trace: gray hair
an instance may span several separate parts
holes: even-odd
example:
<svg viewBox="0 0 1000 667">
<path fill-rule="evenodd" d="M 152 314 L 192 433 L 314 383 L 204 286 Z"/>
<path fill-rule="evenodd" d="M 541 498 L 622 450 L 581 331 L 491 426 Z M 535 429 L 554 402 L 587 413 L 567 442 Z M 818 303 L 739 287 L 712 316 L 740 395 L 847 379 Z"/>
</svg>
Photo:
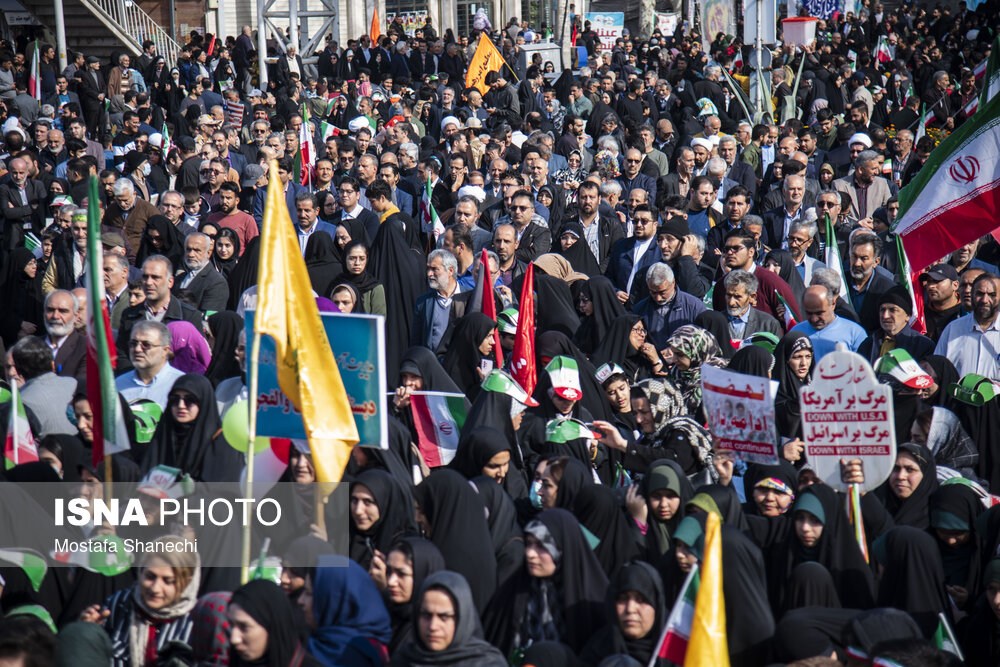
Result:
<svg viewBox="0 0 1000 667">
<path fill-rule="evenodd" d="M 658 262 L 651 265 L 648 270 L 646 277 L 647 285 L 652 286 L 661 285 L 669 283 L 673 284 L 675 280 L 674 272 L 668 263 Z"/>
<path fill-rule="evenodd" d="M 731 289 L 738 286 L 743 286 L 747 294 L 753 294 L 757 292 L 759 285 L 759 280 L 751 273 L 742 269 L 738 269 L 732 271 L 725 276 L 724 280 L 724 284 L 727 290 Z"/>
<path fill-rule="evenodd" d="M 879 160 L 880 158 L 880 154 L 873 150 L 865 150 L 858 154 L 857 158 L 855 160 L 856 165 L 866 164 L 872 161 Z"/>
<path fill-rule="evenodd" d="M 160 199 L 161 203 L 166 196 L 176 197 L 181 200 L 181 205 L 183 206 L 184 199 L 184 195 L 180 192 L 176 190 L 168 190 L 161 194 Z"/>
<path fill-rule="evenodd" d="M 719 157 L 713 157 L 708 160 L 706 164 L 706 172 L 709 174 L 718 174 L 722 177 L 724 175 L 728 166 L 724 159 Z"/>
<path fill-rule="evenodd" d="M 251 129 L 255 128 L 259 125 L 263 125 L 266 129 L 270 129 L 270 124 L 267 120 L 259 119 L 251 122 Z"/>
<path fill-rule="evenodd" d="M 617 139 L 614 136 L 606 135 L 599 138 L 597 142 L 598 150 L 608 150 L 612 152 L 617 156 L 620 152 L 620 145 Z"/>
<path fill-rule="evenodd" d="M 608 180 L 601 184 L 600 189 L 600 194 L 603 196 L 608 196 L 614 194 L 621 195 L 622 191 L 620 183 L 614 180 Z"/>
<path fill-rule="evenodd" d="M 803 220 L 798 220 L 791 223 L 789 229 L 789 235 L 800 230 L 805 230 L 809 237 L 811 238 L 815 237 L 818 232 L 818 226 L 816 222 L 817 221 L 805 219 Z"/>
<path fill-rule="evenodd" d="M 475 207 L 476 213 L 479 214 L 480 212 L 480 201 L 474 196 L 466 194 L 460 197 L 456 203 L 456 208 L 458 203 L 466 202 L 467 203 L 472 203 Z"/>
<path fill-rule="evenodd" d="M 113 188 L 113 192 L 116 197 L 124 194 L 133 194 L 135 191 L 132 181 L 124 178 L 120 178 L 115 181 Z"/>
<path fill-rule="evenodd" d="M 149 331 L 153 331 L 157 332 L 159 339 L 161 345 L 172 348 L 172 336 L 168 327 L 161 322 L 154 320 L 141 320 L 133 326 L 130 336 L 134 337 L 135 334 Z"/>
<path fill-rule="evenodd" d="M 763 227 L 764 222 L 760 216 L 752 214 L 746 214 L 740 221 L 740 228 L 746 229 L 750 225 L 755 225 Z"/>
<path fill-rule="evenodd" d="M 130 268 L 130 264 L 125 256 L 115 252 L 105 252 L 103 256 L 105 260 L 112 257 L 117 265 L 118 270 L 126 270 Z"/>
<path fill-rule="evenodd" d="M 735 137 L 730 135 L 725 135 L 721 137 L 719 142 L 720 146 L 725 143 L 731 144 L 735 145 L 737 142 Z"/>
<path fill-rule="evenodd" d="M 440 259 L 444 268 L 451 271 L 457 277 L 458 262 L 454 255 L 450 252 L 444 249 L 436 249 L 427 255 L 427 264 L 429 264 L 436 259 Z"/>
<path fill-rule="evenodd" d="M 49 293 L 44 300 L 44 306 L 47 308 L 52 298 L 57 295 L 67 295 L 72 299 L 74 306 L 74 313 L 79 310 L 79 300 L 75 294 L 71 291 L 63 289 L 56 289 Z"/>
<path fill-rule="evenodd" d="M 949 76 L 948 72 L 943 70 L 939 70 L 933 74 L 933 79 L 935 83 L 939 83 L 943 79 Z"/>
<path fill-rule="evenodd" d="M 188 240 L 195 239 L 204 239 L 206 246 L 206 248 L 211 247 L 212 241 L 211 237 L 201 232 L 192 232 L 186 236 L 185 241 L 185 245 Z"/>
<path fill-rule="evenodd" d="M 842 280 L 840 275 L 836 270 L 829 268 L 817 268 L 813 270 L 810 286 L 821 286 L 827 289 L 827 301 L 831 303 L 835 302 L 840 293 Z"/>
<path fill-rule="evenodd" d="M 86 212 L 82 207 L 78 207 L 72 204 L 68 204 L 60 207 L 59 211 L 61 214 L 71 218 L 77 211 L 82 210 Z"/>
<path fill-rule="evenodd" d="M 405 154 L 415 161 L 419 158 L 419 149 L 417 145 L 411 142 L 400 144 L 399 151 Z"/>
<path fill-rule="evenodd" d="M 712 78 L 716 75 L 721 74 L 721 67 L 717 65 L 710 65 L 705 68 L 705 74 L 707 78 Z"/>
</svg>

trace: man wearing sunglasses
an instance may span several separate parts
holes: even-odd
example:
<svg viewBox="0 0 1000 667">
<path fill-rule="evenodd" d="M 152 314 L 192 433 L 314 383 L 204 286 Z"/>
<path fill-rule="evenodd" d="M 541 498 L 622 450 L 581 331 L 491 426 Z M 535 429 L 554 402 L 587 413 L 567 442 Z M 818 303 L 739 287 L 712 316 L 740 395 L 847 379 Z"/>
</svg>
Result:
<svg viewBox="0 0 1000 667">
<path fill-rule="evenodd" d="M 172 338 L 169 330 L 165 324 L 152 320 L 138 322 L 133 326 L 128 339 L 128 357 L 134 369 L 116 378 L 116 388 L 127 401 L 131 402 L 141 399 L 148 399 L 158 404 L 162 410 L 166 408 L 169 394 L 174 382 L 184 374 L 170 365 Z"/>
</svg>

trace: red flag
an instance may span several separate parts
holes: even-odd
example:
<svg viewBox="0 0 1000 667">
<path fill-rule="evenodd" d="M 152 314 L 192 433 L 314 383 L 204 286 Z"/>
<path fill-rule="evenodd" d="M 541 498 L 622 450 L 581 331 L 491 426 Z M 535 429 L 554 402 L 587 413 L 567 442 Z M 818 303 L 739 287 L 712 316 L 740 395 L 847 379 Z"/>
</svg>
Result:
<svg viewBox="0 0 1000 667">
<path fill-rule="evenodd" d="M 481 263 L 484 269 L 484 276 L 482 302 L 482 313 L 486 315 L 496 322 L 497 318 L 496 307 L 493 292 L 493 280 L 491 274 L 487 249 L 483 247 L 481 258 Z M 502 350 L 500 344 L 500 338 L 499 329 L 495 327 L 493 330 L 494 342 L 494 349 L 496 360 L 496 367 L 501 369 L 503 365 Z"/>
<path fill-rule="evenodd" d="M 517 332 L 511 364 L 511 374 L 514 378 L 529 395 L 533 393 L 537 380 L 534 345 L 535 332 L 534 319 L 533 264 L 529 263 L 525 273 L 520 297 L 520 301 Z"/>
<path fill-rule="evenodd" d="M 216 42 L 216 37 L 214 34 L 207 48 L 207 54 L 210 56 L 214 55 L 214 50 Z"/>
</svg>

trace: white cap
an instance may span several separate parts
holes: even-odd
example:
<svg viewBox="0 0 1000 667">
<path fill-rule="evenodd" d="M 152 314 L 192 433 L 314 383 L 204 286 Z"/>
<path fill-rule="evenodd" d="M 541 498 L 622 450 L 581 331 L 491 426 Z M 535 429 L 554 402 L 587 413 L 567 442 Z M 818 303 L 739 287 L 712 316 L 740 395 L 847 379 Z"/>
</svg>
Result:
<svg viewBox="0 0 1000 667">
<path fill-rule="evenodd" d="M 464 185 L 457 192 L 459 198 L 463 197 L 467 195 L 474 197 L 481 204 L 485 201 L 486 195 L 485 191 L 482 187 L 475 185 Z"/>
<path fill-rule="evenodd" d="M 456 116 L 450 115 L 445 117 L 441 121 L 441 128 L 443 129 L 449 124 L 454 124 L 458 128 L 462 128 L 462 123 Z"/>
<path fill-rule="evenodd" d="M 871 138 L 867 134 L 863 133 L 856 133 L 849 138 L 848 146 L 858 143 L 862 144 L 867 148 L 871 148 L 873 144 Z"/>
<path fill-rule="evenodd" d="M 350 131 L 357 132 L 365 128 L 370 128 L 370 125 L 367 119 L 363 116 L 357 116 L 349 121 L 348 126 Z"/>
</svg>

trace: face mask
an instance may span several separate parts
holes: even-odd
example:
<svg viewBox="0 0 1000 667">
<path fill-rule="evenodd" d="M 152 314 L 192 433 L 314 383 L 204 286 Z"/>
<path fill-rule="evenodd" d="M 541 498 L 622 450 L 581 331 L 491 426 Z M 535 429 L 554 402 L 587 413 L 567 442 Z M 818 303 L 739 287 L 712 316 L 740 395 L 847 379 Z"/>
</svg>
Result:
<svg viewBox="0 0 1000 667">
<path fill-rule="evenodd" d="M 540 497 L 540 489 L 542 484 L 541 480 L 534 480 L 530 488 L 529 499 L 532 506 L 537 509 L 542 509 L 542 501 Z"/>
<path fill-rule="evenodd" d="M 150 175 L 151 169 L 151 165 L 147 162 L 145 163 L 144 163 L 141 170 L 143 175 L 146 176 Z"/>
</svg>

